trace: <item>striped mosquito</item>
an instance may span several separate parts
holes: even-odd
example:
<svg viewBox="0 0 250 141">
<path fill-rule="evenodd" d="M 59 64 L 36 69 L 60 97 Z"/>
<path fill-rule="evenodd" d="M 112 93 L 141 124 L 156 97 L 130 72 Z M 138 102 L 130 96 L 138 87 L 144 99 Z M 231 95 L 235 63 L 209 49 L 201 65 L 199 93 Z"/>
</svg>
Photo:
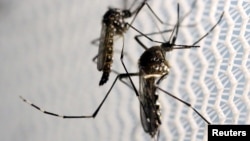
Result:
<svg viewBox="0 0 250 141">
<path fill-rule="evenodd" d="M 113 44 L 114 36 L 122 36 L 125 31 L 132 25 L 126 22 L 125 23 L 125 19 L 131 17 L 135 15 L 131 23 L 135 20 L 135 18 L 141 9 L 146 5 L 150 11 L 157 19 L 160 23 L 165 24 L 169 24 L 164 22 L 154 13 L 154 12 L 150 6 L 148 5 L 147 0 L 143 0 L 143 1 L 140 6 L 139 6 L 132 12 L 131 13 L 131 8 L 127 10 L 123 10 L 114 8 L 110 8 L 104 15 L 103 19 L 102 26 L 101 38 L 92 42 L 94 42 L 98 40 L 100 41 L 99 47 L 99 51 L 98 55 L 93 58 L 93 60 L 97 59 L 97 64 L 98 68 L 103 68 L 104 72 L 103 76 L 104 78 L 100 80 L 100 85 L 105 83 L 108 79 L 108 76 L 110 72 L 110 68 L 112 61 L 108 63 L 108 60 L 112 60 L 113 48 Z M 20 97 L 24 102 L 29 104 L 33 107 L 42 112 L 49 115 L 64 118 L 95 118 L 114 86 L 116 84 L 117 80 L 120 80 L 124 83 L 131 88 L 129 84 L 121 80 L 121 79 L 125 77 L 136 75 L 137 77 L 138 73 L 130 74 L 125 73 L 119 74 L 118 75 L 116 71 L 112 71 L 117 74 L 117 76 L 113 82 L 110 88 L 106 94 L 104 98 L 99 105 L 92 115 L 78 115 L 74 116 L 63 115 L 52 112 L 47 111 L 34 104 L 21 96 Z M 109 40 L 107 39 L 111 39 L 112 44 L 108 44 Z M 105 68 L 109 71 L 106 72 Z M 134 2 L 131 7 L 134 5 L 135 1 Z M 123 51 L 121 55 L 122 57 L 123 55 Z M 105 66 L 109 66 L 109 67 L 105 67 Z M 112 35 L 112 39 L 111 36 L 109 36 Z"/>
<path fill-rule="evenodd" d="M 102 24 L 101 36 L 100 38 L 93 41 L 91 42 L 94 43 L 99 40 L 99 50 L 98 55 L 93 58 L 93 60 L 97 60 L 97 66 L 99 70 L 103 70 L 103 75 L 100 81 L 100 85 L 103 85 L 108 79 L 112 62 L 113 50 L 113 44 L 114 36 L 119 36 L 123 37 L 123 35 L 128 29 L 131 26 L 137 15 L 145 5 L 161 24 L 169 24 L 164 22 L 154 13 L 154 12 L 147 2 L 147 0 L 143 0 L 143 2 L 133 11 L 131 11 L 131 8 L 135 5 L 136 1 L 133 2 L 131 7 L 129 9 L 124 8 L 124 10 L 115 8 L 109 8 L 109 10 L 105 13 L 103 17 Z M 72 116 L 62 115 L 52 112 L 47 111 L 34 104 L 21 96 L 20 97 L 24 102 L 29 104 L 33 107 L 42 112 L 49 115 L 64 118 L 95 118 L 106 99 L 110 93 L 115 84 L 117 80 L 128 76 L 127 72 L 122 74 L 118 74 L 116 78 L 113 82 L 109 90 L 106 94 L 104 98 L 99 105 L 92 115 L 80 115 Z M 125 22 L 125 18 L 126 19 L 131 17 L 134 16 L 131 23 Z M 126 82 L 122 81 L 124 83 L 128 86 L 129 86 Z M 131 75 L 137 75 L 137 73 L 135 74 L 128 74 Z M 114 71 L 113 72 L 117 74 L 117 73 L 118 72 Z M 122 55 L 123 57 L 123 52 Z"/>
<path fill-rule="evenodd" d="M 168 30 L 156 33 L 149 34 L 145 34 L 141 32 L 130 24 L 127 24 L 141 35 L 135 37 L 136 41 L 145 49 L 145 52 L 140 56 L 138 64 L 139 66 L 139 72 L 131 73 L 127 70 L 125 63 L 123 62 L 124 52 L 124 44 L 123 44 L 121 52 L 120 60 L 124 69 L 125 69 L 126 73 L 121 73 L 117 75 L 111 86 L 103 99 L 94 112 L 90 115 L 61 115 L 53 112 L 47 111 L 43 109 L 22 97 L 20 97 L 24 102 L 29 104 L 33 107 L 42 112 L 49 115 L 64 118 L 95 118 L 112 90 L 117 81 L 120 80 L 132 89 L 133 89 L 139 101 L 140 105 L 140 109 L 141 123 L 145 132 L 149 134 L 153 139 L 158 140 L 159 132 L 159 128 L 161 124 L 161 111 L 160 107 L 158 103 L 158 98 L 157 89 L 164 93 L 183 103 L 192 109 L 196 113 L 208 124 L 211 123 L 204 117 L 190 104 L 186 102 L 166 91 L 159 87 L 160 82 L 169 74 L 170 68 L 169 62 L 165 58 L 165 53 L 177 49 L 186 49 L 200 47 L 196 45 L 204 38 L 219 24 L 223 16 L 223 12 L 215 25 L 204 35 L 199 39 L 191 45 L 179 45 L 175 44 L 177 37 L 180 23 L 183 19 L 179 21 L 179 3 L 177 9 L 178 15 L 178 19 L 177 23 L 172 30 Z M 156 41 L 150 38 L 149 35 L 158 34 L 172 31 L 169 41 L 165 42 Z M 155 46 L 148 48 L 140 41 L 139 37 L 144 37 L 148 39 L 153 42 L 160 43 L 162 44 L 159 46 Z M 139 92 L 131 78 L 135 76 L 139 77 Z M 131 85 L 124 81 L 124 78 L 128 79 Z"/>
<path fill-rule="evenodd" d="M 104 15 L 102 21 L 102 25 L 100 38 L 92 42 L 93 44 L 97 41 L 99 41 L 99 48 L 97 56 L 96 55 L 93 59 L 94 62 L 97 58 L 97 68 L 98 70 L 103 72 L 99 85 L 101 85 L 105 84 L 108 80 L 111 69 L 111 66 L 113 62 L 113 47 L 115 35 L 117 37 L 121 37 L 128 29 L 125 19 L 132 18 L 130 17 L 134 16 L 131 23 L 135 20 L 136 17 L 139 12 L 144 5 L 144 2 L 137 7 L 134 11 L 131 11 L 131 9 L 135 3 L 137 1 L 134 1 L 129 9 L 125 8 L 123 9 L 113 8 L 109 8 L 107 12 Z"/>
<path fill-rule="evenodd" d="M 179 3 L 177 6 L 177 14 L 178 12 L 177 19 L 178 17 L 177 23 L 174 27 L 170 36 L 169 41 L 165 42 L 156 41 L 149 37 L 149 35 L 157 34 L 157 33 L 144 34 L 132 26 L 131 27 L 135 30 L 141 34 L 136 36 L 135 35 L 135 39 L 145 50 L 139 59 L 138 64 L 139 69 L 139 73 L 129 73 L 125 65 L 122 60 L 123 66 L 127 73 L 128 74 L 124 77 L 128 77 L 131 84 L 137 96 L 139 96 L 140 104 L 140 111 L 141 123 L 143 127 L 145 132 L 149 134 L 153 139 L 158 140 L 159 132 L 159 128 L 161 124 L 161 115 L 160 106 L 158 101 L 158 97 L 157 90 L 159 90 L 164 93 L 183 103 L 192 109 L 196 113 L 208 124 L 211 123 L 204 117 L 190 104 L 184 101 L 159 87 L 159 85 L 162 81 L 170 72 L 170 67 L 169 63 L 166 59 L 165 55 L 166 53 L 176 49 L 187 49 L 201 47 L 196 45 L 203 39 L 211 32 L 213 31 L 215 27 L 219 24 L 223 16 L 224 12 L 221 15 L 219 19 L 215 25 L 204 35 L 191 45 L 181 45 L 175 44 L 178 34 L 180 24 L 179 15 Z M 162 44 L 159 46 L 155 46 L 148 48 L 140 41 L 139 37 L 145 37 L 151 41 Z M 139 92 L 136 88 L 130 76 L 139 76 Z M 161 32 L 158 32 L 158 34 L 162 34 L 162 33 L 172 31 L 170 30 L 166 30 Z"/>
<path fill-rule="evenodd" d="M 98 70 L 103 72 L 101 79 L 99 82 L 99 86 L 104 84 L 108 81 L 111 70 L 111 68 L 113 61 L 113 48 L 115 37 L 123 37 L 123 34 L 128 30 L 129 26 L 128 27 L 129 23 L 124 20 L 129 18 L 134 17 L 130 23 L 130 26 L 134 21 L 136 17 L 143 7 L 146 5 L 153 14 L 156 15 L 151 8 L 147 3 L 147 0 L 144 0 L 133 12 L 131 9 L 136 1 L 133 2 L 132 6 L 128 9 L 124 8 L 122 11 L 122 9 L 114 8 L 109 8 L 109 10 L 104 14 L 102 22 L 101 34 L 99 39 L 92 41 L 93 45 L 97 41 L 99 41 L 99 48 L 98 53 L 93 59 L 94 62 L 97 58 L 97 68 Z M 160 22 L 164 24 L 161 20 Z M 160 19 L 156 16 L 156 18 Z"/>
</svg>

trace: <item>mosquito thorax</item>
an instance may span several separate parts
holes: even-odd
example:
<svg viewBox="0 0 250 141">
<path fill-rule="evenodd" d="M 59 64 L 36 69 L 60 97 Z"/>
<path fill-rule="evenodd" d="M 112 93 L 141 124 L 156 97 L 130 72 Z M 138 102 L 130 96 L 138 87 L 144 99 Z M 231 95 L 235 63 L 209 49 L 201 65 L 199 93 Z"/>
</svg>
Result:
<svg viewBox="0 0 250 141">
<path fill-rule="evenodd" d="M 169 73 L 170 66 L 168 62 L 165 58 L 165 53 L 160 46 L 154 46 L 145 51 L 141 56 L 138 63 L 139 67 L 139 68 L 145 75 L 145 77 L 159 77 L 161 76 Z"/>
<path fill-rule="evenodd" d="M 106 24 L 107 25 L 112 24 L 113 20 L 115 20 L 115 17 L 117 13 L 121 13 L 119 11 L 121 10 L 114 8 L 109 8 L 109 10 L 104 14 L 102 22 Z"/>
<path fill-rule="evenodd" d="M 126 25 L 126 23 L 124 19 L 129 17 L 132 16 L 130 11 L 126 10 L 123 10 L 115 8 L 111 8 L 104 14 L 103 19 L 103 21 L 102 22 L 108 26 L 112 26 L 112 28 L 113 28 L 116 35 L 121 35 L 129 28 Z"/>
</svg>

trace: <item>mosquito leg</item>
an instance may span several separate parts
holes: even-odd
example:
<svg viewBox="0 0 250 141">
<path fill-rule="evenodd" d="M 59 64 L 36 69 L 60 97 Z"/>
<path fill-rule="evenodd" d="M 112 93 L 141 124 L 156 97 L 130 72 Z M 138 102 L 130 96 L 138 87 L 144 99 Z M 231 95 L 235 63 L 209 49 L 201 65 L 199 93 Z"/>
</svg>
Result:
<svg viewBox="0 0 250 141">
<path fill-rule="evenodd" d="M 173 30 L 168 29 L 170 30 L 165 30 L 157 32 L 155 32 L 144 34 L 140 34 L 135 36 L 134 38 L 137 42 L 139 44 L 146 50 L 149 48 L 145 47 L 147 46 L 143 44 L 142 41 L 141 42 L 139 38 L 147 36 L 149 38 L 148 36 L 160 34 L 166 33 L 171 31 Z M 150 40 L 153 41 L 153 39 Z"/>
<path fill-rule="evenodd" d="M 140 35 L 135 36 L 135 39 L 139 45 L 140 44 L 146 51 L 147 48 L 140 40 L 139 38 L 143 36 L 144 37 L 153 42 L 159 43 L 163 43 L 160 41 L 158 41 L 151 38 L 148 36 L 151 35 L 160 34 L 172 31 L 174 30 L 175 31 L 175 35 L 173 35 L 174 33 L 173 31 L 172 34 L 170 38 L 171 39 L 172 37 L 172 43 L 175 43 L 176 38 L 178 34 L 178 29 L 179 31 L 180 24 L 184 19 L 187 15 L 187 14 L 185 15 L 183 19 L 179 20 L 180 19 L 179 16 L 179 5 L 178 3 L 177 9 L 178 17 L 178 21 L 173 30 L 164 30 L 159 32 L 155 32 L 147 34 L 145 34 L 140 31 L 134 27 L 130 24 L 126 24 L 130 27 L 140 34 Z M 218 25 L 221 20 L 223 16 L 224 12 L 223 12 L 220 17 L 220 18 L 214 26 L 204 35 L 198 40 L 191 45 L 195 47 L 200 47 L 198 46 L 194 46 L 209 34 L 209 33 L 213 31 L 214 28 Z M 191 46 L 189 46 L 184 47 L 185 45 L 175 45 L 178 46 L 183 46 L 184 48 L 190 48 Z M 196 1 L 193 3 L 193 7 L 195 5 Z"/>
<path fill-rule="evenodd" d="M 97 55 L 93 57 L 92 61 L 95 63 L 97 63 L 96 59 L 98 58 L 98 53 Z"/>
<path fill-rule="evenodd" d="M 143 36 L 149 40 L 156 43 L 163 43 L 160 41 L 154 40 L 146 35 L 146 34 L 143 33 L 136 28 L 132 26 L 132 25 L 127 23 L 127 25 L 133 29 L 137 32 L 142 36 Z"/>
<path fill-rule="evenodd" d="M 130 21 L 130 25 L 132 25 L 136 18 L 139 13 L 146 3 L 147 0 L 143 0 L 145 1 L 143 2 L 142 3 L 135 11 L 131 12 L 133 14 L 131 15 L 135 15 L 134 16 L 131 22 Z M 134 2 L 133 5 L 135 2 L 134 0 Z"/>
<path fill-rule="evenodd" d="M 91 43 L 92 44 L 96 46 L 100 46 L 99 45 L 100 38 L 99 38 L 92 40 Z"/>
<path fill-rule="evenodd" d="M 139 93 L 135 86 L 135 85 L 132 80 L 130 76 L 130 75 L 127 75 L 129 80 L 132 86 L 132 88 L 134 91 L 138 99 L 141 106 L 144 107 L 143 103 L 142 102 L 139 97 Z M 124 49 L 124 37 L 123 40 L 123 44 L 121 52 L 120 60 L 124 69 L 125 69 L 126 73 L 127 74 L 129 74 L 124 62 L 123 59 L 124 53 L 123 55 Z M 135 74 L 131 76 L 136 76 L 137 74 L 137 73 L 133 73 L 131 74 Z M 146 113 L 144 108 L 143 108 L 145 115 Z M 139 75 L 139 72 L 138 74 Z"/>
<path fill-rule="evenodd" d="M 160 129 L 157 133 L 157 136 L 155 137 L 155 141 L 158 141 L 160 134 Z"/>
<path fill-rule="evenodd" d="M 122 64 L 124 69 L 125 69 L 126 73 L 129 74 L 127 69 L 123 61 L 123 55 L 124 57 L 123 51 L 124 53 L 124 37 L 123 39 L 123 43 L 121 53 L 120 60 Z M 130 76 L 128 76 L 128 78 L 132 86 L 132 87 L 134 90 L 137 96 L 138 97 L 139 97 L 139 93 L 136 88 Z"/>
<path fill-rule="evenodd" d="M 100 46 L 99 45 L 100 38 L 99 38 L 92 40 L 91 43 L 92 44 L 96 46 Z M 93 57 L 92 61 L 96 63 L 97 63 L 96 60 L 98 57 L 98 53 L 97 55 Z"/>
<path fill-rule="evenodd" d="M 153 15 L 161 24 L 166 25 L 172 25 L 168 23 L 163 21 L 162 19 L 161 21 L 161 19 L 154 11 L 148 3 L 144 2 L 145 4 Z M 181 22 L 191 13 L 194 8 L 193 7 L 195 7 L 196 3 L 197 0 L 195 0 L 192 4 L 192 8 L 189 10 L 189 12 L 184 15 L 180 21 Z M 186 25 L 189 26 L 193 26 L 196 24 L 192 24 L 190 25 Z"/>
<path fill-rule="evenodd" d="M 128 77 L 139 76 L 139 73 L 130 73 L 126 75 L 121 75 L 119 79 L 119 80 L 131 89 L 133 90 L 133 87 L 132 86 L 127 83 L 129 82 L 126 82 L 122 79 L 127 78 L 128 80 Z"/>
<path fill-rule="evenodd" d="M 203 119 L 206 123 L 210 125 L 211 123 L 202 115 L 190 104 L 173 95 L 170 93 L 157 86 L 156 86 L 158 89 L 168 95 L 181 102 L 187 106 L 189 107 Z"/>
<path fill-rule="evenodd" d="M 45 114 L 57 117 L 66 118 L 95 118 L 105 101 L 109 95 L 115 84 L 116 84 L 117 80 L 125 77 L 129 77 L 130 74 L 128 73 L 124 73 L 126 74 L 118 74 L 114 81 L 113 82 L 110 88 L 106 94 L 104 98 L 99 105 L 92 115 L 77 115 L 75 116 L 61 115 L 53 112 L 47 111 L 34 104 L 21 96 L 20 97 L 24 102 L 30 105 L 34 108 L 44 113 Z M 134 75 L 133 73 L 130 75 Z"/>
<path fill-rule="evenodd" d="M 131 25 L 134 21 L 139 12 L 145 5 L 149 8 L 150 12 L 154 15 L 159 22 L 163 24 L 167 24 L 169 23 L 165 23 L 159 18 L 160 17 L 156 15 L 156 14 L 150 6 L 148 5 L 147 0 L 143 0 L 145 1 L 140 5 L 142 6 L 139 6 L 136 10 L 132 12 L 134 14 L 135 13 L 134 19 L 133 17 L 131 24 L 130 22 Z"/>
<path fill-rule="evenodd" d="M 159 85 L 161 81 L 165 78 L 166 78 L 167 75 L 168 77 L 168 73 L 167 73 L 163 75 L 158 79 L 159 80 L 155 83 L 158 85 Z"/>
<path fill-rule="evenodd" d="M 30 105 L 36 109 L 44 113 L 45 114 L 47 114 L 53 116 L 64 118 L 93 118 L 93 114 L 92 116 L 67 116 L 61 115 L 51 112 L 45 110 L 32 103 L 26 99 L 21 96 L 19 97 L 26 103 Z"/>
</svg>

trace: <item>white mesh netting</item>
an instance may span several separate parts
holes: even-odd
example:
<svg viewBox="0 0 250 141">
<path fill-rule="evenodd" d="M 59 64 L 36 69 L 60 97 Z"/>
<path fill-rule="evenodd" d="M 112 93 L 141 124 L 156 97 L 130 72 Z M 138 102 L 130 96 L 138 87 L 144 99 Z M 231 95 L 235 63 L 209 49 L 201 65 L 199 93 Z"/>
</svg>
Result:
<svg viewBox="0 0 250 141">
<path fill-rule="evenodd" d="M 98 83 L 102 74 L 96 70 L 96 65 L 91 60 L 97 53 L 98 48 L 90 43 L 93 39 L 97 38 L 100 34 L 102 16 L 109 6 L 123 8 L 123 0 L 92 1 L 72 0 L 61 1 L 51 0 L 36 1 L 28 0 L 1 0 L 0 5 L 0 19 L 1 79 L 0 91 L 2 96 L 1 101 L 1 125 L 0 140 L 15 140 L 32 141 L 37 140 L 46 141 L 57 140 L 64 141 L 68 140 L 83 141 L 105 140 L 104 141 L 150 140 L 150 136 L 145 133 L 141 126 L 139 114 L 139 103 L 133 91 L 120 82 L 115 85 L 110 95 L 95 119 L 62 119 L 49 116 L 35 110 L 21 101 L 17 96 L 21 95 L 38 105 L 48 110 L 61 114 L 73 115 L 92 114 L 106 93 L 115 77 L 114 72 L 106 85 L 99 87 Z M 199 111 L 213 124 L 250 124 L 249 104 L 250 94 L 250 54 L 249 44 L 250 40 L 250 2 L 246 0 L 197 0 L 197 4 L 183 22 L 177 40 L 177 44 L 192 44 L 209 30 L 217 21 L 224 9 L 225 13 L 222 20 L 215 30 L 199 43 L 200 47 L 186 50 L 175 50 L 167 54 L 167 58 L 172 67 L 169 75 L 160 87 L 184 100 L 192 104 Z M 162 122 L 159 140 L 182 140 L 191 141 L 207 140 L 207 124 L 188 107 L 160 92 L 160 101 L 162 105 Z M 125 36 L 125 62 L 130 72 L 137 72 L 137 60 L 143 51 L 133 38 L 136 33 L 131 28 Z M 177 17 L 177 2 L 170 0 L 149 0 L 149 3 L 157 14 L 162 20 L 174 25 Z M 156 24 L 162 29 L 171 29 L 171 26 L 163 26 L 153 18 L 146 6 L 138 16 L 133 24 L 136 28 L 145 33 L 157 31 Z M 115 44 L 116 52 L 113 68 L 120 72 L 124 72 L 119 59 L 121 44 L 121 39 Z M 180 17 L 190 10 L 192 1 L 180 0 Z M 158 44 L 142 39 L 148 47 Z M 133 78 L 134 82 L 138 87 L 138 78 Z M 153 36 L 154 39 L 163 40 L 160 36 Z M 162 35 L 167 39 L 168 35 Z M 130 0 L 128 5 L 133 2 Z"/>
</svg>

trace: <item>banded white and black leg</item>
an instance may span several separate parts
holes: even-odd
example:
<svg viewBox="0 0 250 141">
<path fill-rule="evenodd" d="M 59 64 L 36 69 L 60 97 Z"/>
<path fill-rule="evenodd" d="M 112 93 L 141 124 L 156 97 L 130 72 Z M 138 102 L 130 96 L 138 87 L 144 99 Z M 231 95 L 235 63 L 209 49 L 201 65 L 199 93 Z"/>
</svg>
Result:
<svg viewBox="0 0 250 141">
<path fill-rule="evenodd" d="M 122 79 L 130 76 L 131 74 L 131 76 L 135 76 L 138 74 L 136 73 L 120 73 L 122 74 L 118 74 L 112 84 L 105 96 L 97 108 L 94 112 L 93 114 L 89 115 L 63 115 L 56 113 L 48 111 L 34 104 L 30 101 L 26 99 L 21 96 L 20 97 L 22 101 L 28 104 L 34 108 L 44 113 L 45 114 L 57 117 L 64 118 L 95 118 L 99 112 L 99 111 L 103 105 L 107 98 L 111 92 L 113 88 L 117 81 L 118 80 L 119 80 L 126 85 L 131 88 L 132 88 L 127 82 L 123 81 L 122 80 Z"/>
</svg>

